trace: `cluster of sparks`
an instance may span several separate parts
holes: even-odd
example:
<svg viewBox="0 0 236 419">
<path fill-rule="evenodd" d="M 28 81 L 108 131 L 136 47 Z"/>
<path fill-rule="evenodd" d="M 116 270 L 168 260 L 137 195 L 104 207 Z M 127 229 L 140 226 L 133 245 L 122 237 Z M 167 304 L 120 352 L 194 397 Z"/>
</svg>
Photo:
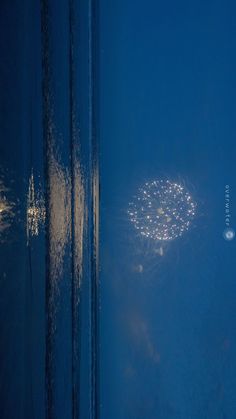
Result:
<svg viewBox="0 0 236 419">
<path fill-rule="evenodd" d="M 145 183 L 144 186 L 139 188 L 138 193 L 129 204 L 128 213 L 129 217 L 135 228 L 142 236 L 156 240 L 163 241 L 169 241 L 181 236 L 184 232 L 188 230 L 195 215 L 196 205 L 191 196 L 185 188 L 179 184 L 171 182 L 168 180 L 153 180 L 155 181 Z"/>
</svg>

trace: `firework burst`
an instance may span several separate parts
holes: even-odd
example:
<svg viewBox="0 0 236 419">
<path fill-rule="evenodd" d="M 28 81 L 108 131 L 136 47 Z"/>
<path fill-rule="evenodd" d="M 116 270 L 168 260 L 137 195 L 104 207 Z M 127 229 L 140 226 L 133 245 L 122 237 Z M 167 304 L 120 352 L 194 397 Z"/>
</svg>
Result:
<svg viewBox="0 0 236 419">
<path fill-rule="evenodd" d="M 196 212 L 196 204 L 187 190 L 182 185 L 166 180 L 155 180 L 150 182 L 146 182 L 143 186 L 139 188 L 137 194 L 129 204 L 128 213 L 130 220 L 135 228 L 139 232 L 141 236 L 163 242 L 167 242 L 183 235 L 189 229 Z"/>
</svg>

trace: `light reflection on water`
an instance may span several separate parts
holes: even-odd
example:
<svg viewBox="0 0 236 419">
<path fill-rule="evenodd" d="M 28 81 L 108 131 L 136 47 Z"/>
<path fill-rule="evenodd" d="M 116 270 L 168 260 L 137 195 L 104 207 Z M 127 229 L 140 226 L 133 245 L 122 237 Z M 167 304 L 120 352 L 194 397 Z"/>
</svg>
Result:
<svg viewBox="0 0 236 419">
<path fill-rule="evenodd" d="M 71 178 L 69 170 L 62 165 L 59 158 L 55 152 L 52 149 L 50 155 L 49 174 L 48 183 L 49 193 L 48 212 L 50 216 L 48 220 L 49 226 L 49 237 L 50 271 L 54 286 L 56 286 L 57 280 L 62 276 L 63 270 L 63 261 L 66 248 L 71 236 Z"/>
<path fill-rule="evenodd" d="M 7 197 L 7 193 L 10 189 L 6 188 L 2 179 L 0 179 L 0 242 L 4 241 L 3 233 L 11 226 L 12 221 L 14 217 L 14 210 L 13 212 L 14 207 L 14 203 L 9 201 Z"/>
<path fill-rule="evenodd" d="M 85 194 L 85 187 L 83 173 L 80 162 L 78 158 L 75 159 L 74 166 L 74 206 L 73 210 L 74 218 L 74 268 L 76 275 L 75 286 L 77 290 L 80 288 L 82 275 L 83 259 L 84 240 L 85 230 L 87 223 L 87 218 L 88 218 L 86 201 Z M 78 303 L 78 297 L 76 302 Z"/>
<path fill-rule="evenodd" d="M 59 154 L 52 145 L 49 152 L 48 181 L 48 200 L 47 217 L 46 222 L 48 223 L 49 267 L 50 272 L 49 277 L 50 289 L 48 302 L 51 321 L 51 330 L 52 336 L 55 332 L 56 326 L 56 314 L 60 304 L 60 298 L 61 282 L 65 279 L 69 288 L 71 288 L 73 297 L 73 310 L 75 317 L 79 300 L 81 283 L 83 271 L 84 238 L 87 219 L 87 209 L 85 193 L 85 185 L 83 173 L 78 152 L 76 150 L 72 163 L 72 169 L 64 166 L 61 160 Z M 72 268 L 68 283 L 65 275 L 68 270 Z"/>
<path fill-rule="evenodd" d="M 79 290 L 81 284 L 83 260 L 84 235 L 87 221 L 87 208 L 85 200 L 85 185 L 83 172 L 79 158 L 79 153 L 76 153 L 73 170 L 73 173 L 61 163 L 58 153 L 55 152 L 52 147 L 50 155 L 49 176 L 49 205 L 48 212 L 49 216 L 47 221 L 45 201 L 42 187 L 40 182 L 36 182 L 36 178 L 32 169 L 31 175 L 28 182 L 27 208 L 26 219 L 27 243 L 29 246 L 31 237 L 39 236 L 40 232 L 44 232 L 45 223 L 48 222 L 49 229 L 50 265 L 50 273 L 52 280 L 54 291 L 54 297 L 56 297 L 58 280 L 62 277 L 65 252 L 72 239 L 72 228 L 73 230 L 73 239 L 74 243 L 72 256 L 74 261 L 75 281 L 76 290 Z M 3 198 L 0 203 L 3 212 L 11 208 Z M 72 196 L 72 185 L 71 174 L 73 177 L 73 199 Z"/>
<path fill-rule="evenodd" d="M 41 228 L 44 227 L 45 220 L 46 216 L 45 203 L 41 187 L 40 188 L 40 184 L 37 190 L 35 186 L 35 181 L 33 171 L 32 172 L 29 181 L 27 201 L 27 216 L 26 214 L 27 222 L 27 244 L 29 244 L 30 237 L 34 236 L 38 236 Z"/>
</svg>

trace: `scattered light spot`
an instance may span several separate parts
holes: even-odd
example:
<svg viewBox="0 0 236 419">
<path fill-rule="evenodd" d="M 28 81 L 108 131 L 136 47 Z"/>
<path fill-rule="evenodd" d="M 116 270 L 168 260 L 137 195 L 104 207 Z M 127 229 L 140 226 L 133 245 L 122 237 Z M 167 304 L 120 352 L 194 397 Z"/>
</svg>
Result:
<svg viewBox="0 0 236 419">
<path fill-rule="evenodd" d="M 0 178 L 0 239 L 2 242 L 2 235 L 4 231 L 10 227 L 14 214 L 13 210 L 14 204 L 8 200 L 6 194 L 8 190 L 4 185 L 2 180 Z"/>
<path fill-rule="evenodd" d="M 159 256 L 163 256 L 164 255 L 164 251 L 162 246 L 159 248 L 154 250 L 154 253 L 158 254 Z"/>
<path fill-rule="evenodd" d="M 230 241 L 234 239 L 235 235 L 235 231 L 231 228 L 228 228 L 224 230 L 223 237 L 226 239 L 224 240 Z"/>
<path fill-rule="evenodd" d="M 35 181 L 34 176 L 32 171 L 29 181 L 28 193 L 27 200 L 27 242 L 29 243 L 30 237 L 34 236 L 38 236 L 40 229 L 44 226 L 46 214 L 45 205 L 40 186 L 37 191 L 35 188 Z"/>
</svg>

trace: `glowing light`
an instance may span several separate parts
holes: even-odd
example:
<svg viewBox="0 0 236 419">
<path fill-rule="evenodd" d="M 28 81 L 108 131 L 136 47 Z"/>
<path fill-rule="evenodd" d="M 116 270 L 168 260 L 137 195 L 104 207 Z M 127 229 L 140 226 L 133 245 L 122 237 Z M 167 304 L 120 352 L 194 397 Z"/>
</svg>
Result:
<svg viewBox="0 0 236 419">
<path fill-rule="evenodd" d="M 30 177 L 29 182 L 27 201 L 27 238 L 29 243 L 30 236 L 38 236 L 39 234 L 40 228 L 44 225 L 45 221 L 46 213 L 45 206 L 42 194 L 40 190 L 35 191 L 35 184 L 33 172 Z"/>
<path fill-rule="evenodd" d="M 225 240 L 230 241 L 234 239 L 235 235 L 235 231 L 231 228 L 226 228 L 223 234 L 223 235 L 225 239 Z"/>
<path fill-rule="evenodd" d="M 5 230 L 9 228 L 12 222 L 13 216 L 14 218 L 14 214 L 13 210 L 14 204 L 7 199 L 6 194 L 8 190 L 4 185 L 2 180 L 0 178 L 0 240 L 2 240 L 2 234 Z"/>
<path fill-rule="evenodd" d="M 145 183 L 145 185 L 139 188 L 138 193 L 129 204 L 128 214 L 130 219 L 135 228 L 142 236 L 156 240 L 163 241 L 169 241 L 181 236 L 188 230 L 195 215 L 196 205 L 188 191 L 182 186 L 176 183 L 173 183 L 168 180 L 153 180 L 155 181 Z"/>
</svg>

